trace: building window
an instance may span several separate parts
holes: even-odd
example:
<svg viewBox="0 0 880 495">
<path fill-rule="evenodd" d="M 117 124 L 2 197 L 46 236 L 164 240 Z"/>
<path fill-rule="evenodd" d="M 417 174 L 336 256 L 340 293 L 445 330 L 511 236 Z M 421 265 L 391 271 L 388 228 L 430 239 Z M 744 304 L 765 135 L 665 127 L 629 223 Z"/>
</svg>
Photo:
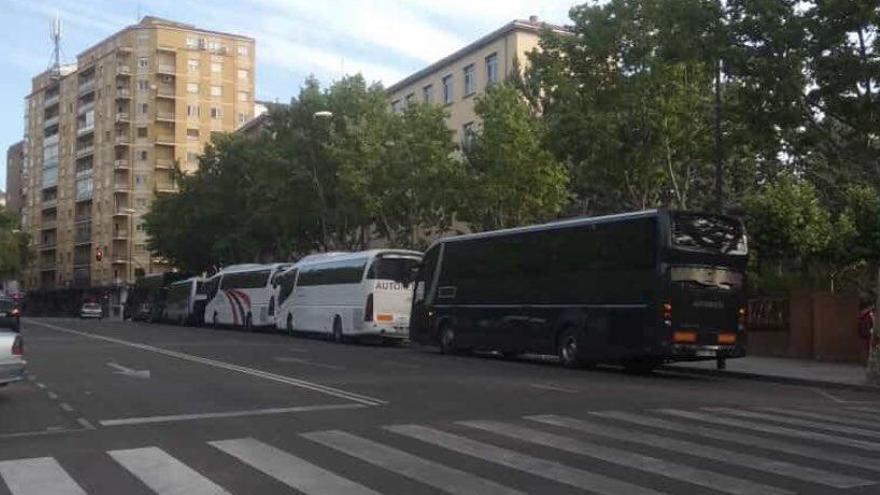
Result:
<svg viewBox="0 0 880 495">
<path fill-rule="evenodd" d="M 497 54 L 494 53 L 485 58 L 486 60 L 487 86 L 498 82 L 499 78 L 498 65 L 498 59 Z"/>
<path fill-rule="evenodd" d="M 476 82 L 475 69 L 473 63 L 464 68 L 463 72 L 464 76 L 464 93 L 466 97 L 472 94 L 476 91 Z"/>
<path fill-rule="evenodd" d="M 238 101 L 243 102 L 249 101 L 248 100 L 248 93 L 243 91 L 239 91 L 237 97 L 238 95 Z"/>
<path fill-rule="evenodd" d="M 222 86 L 214 85 L 213 84 L 210 88 L 210 95 L 213 96 L 217 97 L 222 96 Z"/>
<path fill-rule="evenodd" d="M 213 119 L 218 119 L 222 117 L 222 109 L 218 107 L 211 107 L 210 112 L 210 117 Z"/>
<path fill-rule="evenodd" d="M 395 113 L 402 113 L 403 109 L 401 100 L 394 100 L 391 105 L 392 111 Z"/>
<path fill-rule="evenodd" d="M 245 123 L 246 119 L 246 114 L 242 112 L 239 112 L 238 115 L 238 124 L 242 124 Z"/>
<path fill-rule="evenodd" d="M 140 186 L 142 186 L 146 181 L 145 176 L 143 175 L 136 174 L 134 178 L 135 180 L 135 185 Z"/>
<path fill-rule="evenodd" d="M 199 105 L 187 105 L 187 116 L 190 117 L 196 117 L 200 115 Z"/>
<path fill-rule="evenodd" d="M 147 114 L 149 109 L 149 107 L 147 103 L 142 103 L 141 106 L 141 113 L 143 114 Z"/>
<path fill-rule="evenodd" d="M 462 147 L 466 149 L 470 148 L 473 142 L 475 130 L 474 129 L 474 122 L 467 122 L 462 127 Z"/>
<path fill-rule="evenodd" d="M 194 37 L 187 37 L 186 42 L 186 44 L 187 48 L 194 49 L 198 48 L 199 42 L 198 44 L 198 39 Z"/>
<path fill-rule="evenodd" d="M 249 52 L 248 47 L 246 46 L 239 46 L 238 45 L 237 50 L 238 55 L 243 56 L 247 56 Z"/>
<path fill-rule="evenodd" d="M 443 103 L 448 104 L 452 103 L 453 99 L 453 75 L 448 75 L 442 78 L 443 92 Z"/>
<path fill-rule="evenodd" d="M 137 130 L 137 137 L 140 138 L 147 138 L 148 136 L 148 131 L 147 127 L 138 127 Z"/>
<path fill-rule="evenodd" d="M 405 108 L 410 108 L 415 102 L 415 97 L 414 93 L 410 93 L 406 95 L 405 100 Z"/>
<path fill-rule="evenodd" d="M 238 69 L 237 71 L 237 75 L 238 79 L 243 80 L 248 78 L 249 73 L 247 69 Z"/>
<path fill-rule="evenodd" d="M 148 159 L 148 151 L 144 150 L 141 150 L 139 153 L 139 159 L 142 161 L 147 161 Z"/>
<path fill-rule="evenodd" d="M 187 129 L 187 138 L 191 140 L 198 140 L 199 138 L 199 130 L 197 129 Z"/>
<path fill-rule="evenodd" d="M 149 66 L 149 58 L 147 57 L 139 57 L 138 60 L 138 67 L 141 68 L 148 68 Z"/>
<path fill-rule="evenodd" d="M 147 91 L 150 89 L 150 85 L 149 80 L 143 79 L 139 80 L 138 81 L 138 90 L 143 91 Z"/>
<path fill-rule="evenodd" d="M 433 85 L 428 85 L 423 87 L 422 91 L 423 103 L 429 104 L 433 102 Z"/>
<path fill-rule="evenodd" d="M 187 83 L 187 92 L 191 94 L 196 94 L 199 92 L 199 88 L 198 83 Z"/>
<path fill-rule="evenodd" d="M 216 62 L 212 62 L 211 65 L 211 72 L 214 73 L 221 73 L 222 71 L 222 63 Z"/>
<path fill-rule="evenodd" d="M 191 72 L 198 72 L 199 68 L 199 60 L 197 59 L 189 59 L 188 62 L 188 70 Z"/>
</svg>

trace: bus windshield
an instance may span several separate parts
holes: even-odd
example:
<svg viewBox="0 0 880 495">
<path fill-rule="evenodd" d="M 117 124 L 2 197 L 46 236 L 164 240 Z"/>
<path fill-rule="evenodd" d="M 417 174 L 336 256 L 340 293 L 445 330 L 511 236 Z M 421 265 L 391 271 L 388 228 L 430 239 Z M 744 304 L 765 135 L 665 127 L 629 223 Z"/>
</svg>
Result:
<svg viewBox="0 0 880 495">
<path fill-rule="evenodd" d="M 698 251 L 725 254 L 743 255 L 747 254 L 747 241 L 742 224 L 736 219 L 722 216 L 693 213 L 675 212 L 672 217 L 672 246 Z"/>
<path fill-rule="evenodd" d="M 400 281 L 406 281 L 414 269 L 419 265 L 420 261 L 418 258 L 398 256 L 394 255 L 387 255 L 378 257 L 374 260 L 367 274 L 367 279 L 374 279 Z"/>
</svg>

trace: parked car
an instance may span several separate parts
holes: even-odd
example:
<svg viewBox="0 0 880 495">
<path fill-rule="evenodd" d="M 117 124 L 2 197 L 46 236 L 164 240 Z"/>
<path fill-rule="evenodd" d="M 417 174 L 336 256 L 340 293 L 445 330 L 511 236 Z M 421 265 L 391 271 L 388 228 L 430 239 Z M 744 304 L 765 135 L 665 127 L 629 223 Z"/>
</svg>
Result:
<svg viewBox="0 0 880 495">
<path fill-rule="evenodd" d="M 90 302 L 82 305 L 80 312 L 80 318 L 97 318 L 101 319 L 103 316 L 103 312 L 100 304 L 92 302 Z"/>
<path fill-rule="evenodd" d="M 23 358 L 23 353 L 24 349 L 22 336 L 18 333 L 11 332 L 4 330 L 0 330 L 0 387 L 23 379 L 26 363 Z"/>
<path fill-rule="evenodd" d="M 6 298 L 0 298 L 0 328 L 8 328 L 16 332 L 20 332 L 20 310 L 17 304 L 12 299 Z"/>
</svg>

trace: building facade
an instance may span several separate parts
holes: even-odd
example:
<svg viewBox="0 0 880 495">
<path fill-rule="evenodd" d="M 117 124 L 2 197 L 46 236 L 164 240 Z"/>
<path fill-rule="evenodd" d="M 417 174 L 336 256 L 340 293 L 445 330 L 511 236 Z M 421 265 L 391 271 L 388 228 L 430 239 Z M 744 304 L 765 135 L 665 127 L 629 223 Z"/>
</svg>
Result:
<svg viewBox="0 0 880 495">
<path fill-rule="evenodd" d="M 148 253 L 142 219 L 155 195 L 175 191 L 174 168 L 192 172 L 198 166 L 198 156 L 214 132 L 230 132 L 253 117 L 254 105 L 254 40 L 243 36 L 200 29 L 193 26 L 147 16 L 137 24 L 125 28 L 78 55 L 76 65 L 53 68 L 33 78 L 32 92 L 26 99 L 26 151 L 29 162 L 23 189 L 22 225 L 31 236 L 36 257 L 24 279 L 27 288 L 106 287 L 132 282 L 137 274 L 161 272 L 168 268 L 164 261 Z"/>
<path fill-rule="evenodd" d="M 488 86 L 504 79 L 511 74 L 518 63 L 521 69 L 528 63 L 527 54 L 539 46 L 541 31 L 546 28 L 561 33 L 568 33 L 564 28 L 540 22 L 537 17 L 532 16 L 527 20 L 515 20 L 446 57 L 390 86 L 387 91 L 391 107 L 396 111 L 403 111 L 408 104 L 421 103 L 444 105 L 448 114 L 447 121 L 449 128 L 455 132 L 458 139 L 464 138 L 477 122 L 477 117 L 474 110 L 475 98 L 486 90 Z"/>
<path fill-rule="evenodd" d="M 25 148 L 25 141 L 23 140 L 12 145 L 7 149 L 6 162 L 6 188 L 5 208 L 7 212 L 16 217 L 20 217 L 21 213 L 23 193 L 22 184 L 22 171 L 24 166 Z"/>
</svg>

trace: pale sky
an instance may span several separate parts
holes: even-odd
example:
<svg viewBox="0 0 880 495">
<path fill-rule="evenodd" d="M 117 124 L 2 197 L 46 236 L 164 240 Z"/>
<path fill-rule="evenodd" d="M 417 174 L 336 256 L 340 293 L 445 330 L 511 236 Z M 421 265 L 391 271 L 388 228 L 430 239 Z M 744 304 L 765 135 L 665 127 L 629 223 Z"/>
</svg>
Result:
<svg viewBox="0 0 880 495">
<path fill-rule="evenodd" d="M 52 16 L 59 14 L 63 23 L 62 46 L 65 62 L 74 62 L 77 54 L 111 34 L 137 21 L 139 15 L 152 15 L 192 24 L 202 28 L 243 34 L 256 39 L 256 99 L 286 102 L 297 93 L 304 79 L 312 73 L 325 84 L 343 75 L 360 72 L 370 81 L 380 81 L 387 86 L 513 20 L 536 15 L 549 23 L 568 24 L 568 9 L 577 2 L 573 0 L 318 0 L 16 0 L 0 0 L 0 24 L 6 27 L 0 34 L 0 65 L 7 71 L 0 79 L 0 142 L 3 152 L 0 168 L 0 189 L 5 189 L 5 149 L 21 138 L 23 126 L 23 99 L 30 91 L 31 78 L 48 67 L 51 58 L 50 25 Z"/>
</svg>

